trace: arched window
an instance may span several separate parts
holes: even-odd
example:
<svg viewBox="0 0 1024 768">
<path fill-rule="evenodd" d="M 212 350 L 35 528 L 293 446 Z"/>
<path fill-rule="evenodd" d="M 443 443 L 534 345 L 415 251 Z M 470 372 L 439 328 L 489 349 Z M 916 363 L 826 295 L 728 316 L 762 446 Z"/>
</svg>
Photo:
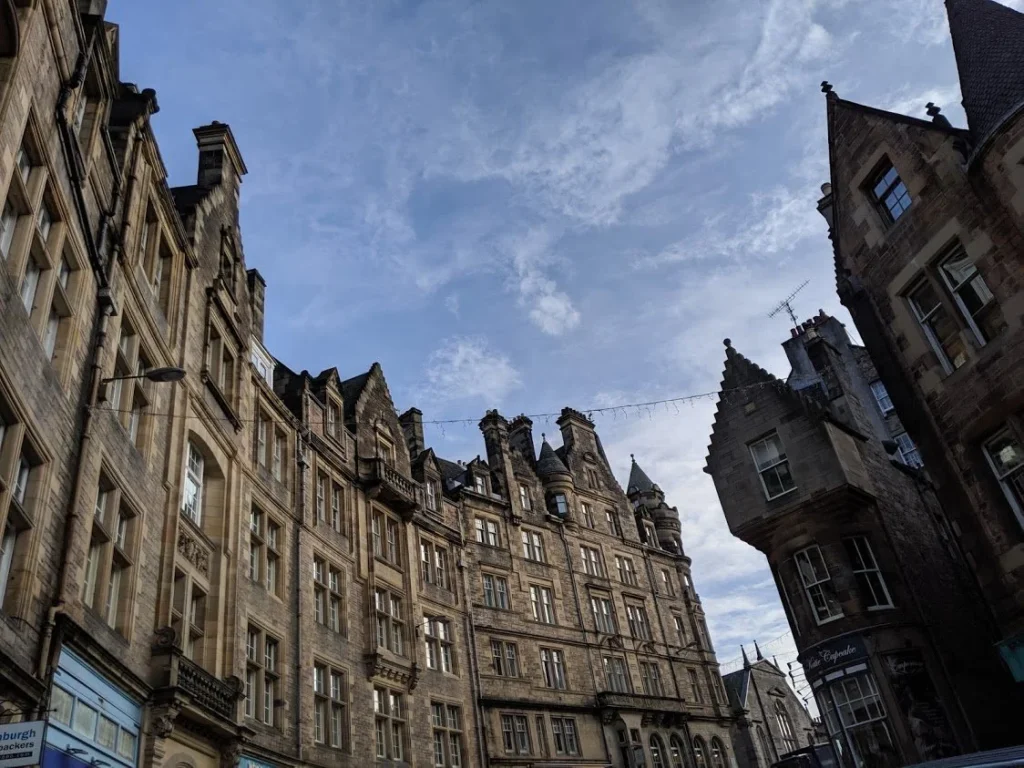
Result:
<svg viewBox="0 0 1024 768">
<path fill-rule="evenodd" d="M 705 744 L 702 737 L 698 736 L 693 739 L 693 747 L 696 764 L 696 768 L 708 768 L 705 755 L 706 751 Z"/>
<path fill-rule="evenodd" d="M 684 746 L 682 741 L 678 736 L 673 735 L 670 740 L 670 752 L 671 768 L 685 768 L 684 756 L 685 752 Z"/>
<path fill-rule="evenodd" d="M 712 764 L 713 768 L 725 768 L 725 753 L 723 745 L 717 737 L 713 737 L 711 741 Z"/>
<path fill-rule="evenodd" d="M 798 748 L 798 742 L 796 737 L 788 714 L 784 706 L 780 700 L 775 703 L 775 712 L 784 747 L 783 752 L 784 754 L 792 751 Z"/>
<path fill-rule="evenodd" d="M 186 467 L 182 503 L 182 513 L 199 527 L 202 522 L 202 513 L 203 491 L 205 472 L 205 460 L 201 451 L 194 442 L 189 440 L 186 461 Z"/>
<path fill-rule="evenodd" d="M 766 766 L 770 765 L 774 762 L 772 750 L 764 731 L 759 724 L 756 728 L 758 739 L 764 762 Z"/>
<path fill-rule="evenodd" d="M 652 734 L 649 741 L 652 765 L 652 768 L 666 768 L 664 760 L 665 751 L 663 742 L 657 734 Z"/>
<path fill-rule="evenodd" d="M 222 510 L 225 499 L 225 478 L 212 453 L 198 436 L 190 434 L 186 451 L 181 506 L 181 514 L 198 527 L 207 528 L 212 523 L 215 527 L 221 524 L 223 520 Z"/>
</svg>

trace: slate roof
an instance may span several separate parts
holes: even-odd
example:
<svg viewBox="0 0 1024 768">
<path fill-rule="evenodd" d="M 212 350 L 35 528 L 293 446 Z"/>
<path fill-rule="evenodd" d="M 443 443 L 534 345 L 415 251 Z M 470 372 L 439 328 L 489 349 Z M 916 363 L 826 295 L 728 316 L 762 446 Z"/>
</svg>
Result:
<svg viewBox="0 0 1024 768">
<path fill-rule="evenodd" d="M 745 701 L 750 677 L 749 672 L 749 668 L 742 669 L 722 676 L 731 707 L 738 709 L 745 709 Z"/>
<path fill-rule="evenodd" d="M 345 380 L 340 383 L 340 388 L 344 404 L 344 408 L 346 420 L 353 416 L 355 412 L 355 407 L 359 396 L 365 387 L 370 375 L 372 368 L 371 370 L 351 378 Z"/>
<path fill-rule="evenodd" d="M 980 146 L 1011 116 L 1024 105 L 1024 14 L 992 0 L 946 0 L 950 32 L 957 63 L 964 108 L 975 147 Z"/>
<path fill-rule="evenodd" d="M 545 438 L 540 451 L 537 467 L 537 471 L 540 477 L 543 478 L 553 474 L 569 474 L 569 470 Z"/>
<path fill-rule="evenodd" d="M 198 185 L 189 185 L 169 188 L 177 209 L 184 212 L 196 207 L 209 193 L 211 189 Z"/>
<path fill-rule="evenodd" d="M 467 469 L 457 463 L 438 457 L 435 457 L 445 481 L 458 481 L 464 474 Z"/>
<path fill-rule="evenodd" d="M 654 484 L 631 455 L 632 463 L 627 489 L 627 492 L 631 492 L 635 489 L 640 492 L 646 492 L 654 489 Z"/>
</svg>

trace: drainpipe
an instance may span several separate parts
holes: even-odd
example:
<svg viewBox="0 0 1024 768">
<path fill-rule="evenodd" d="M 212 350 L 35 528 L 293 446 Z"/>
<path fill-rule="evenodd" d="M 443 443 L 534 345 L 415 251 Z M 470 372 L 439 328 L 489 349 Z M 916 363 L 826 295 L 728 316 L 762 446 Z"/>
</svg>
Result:
<svg viewBox="0 0 1024 768">
<path fill-rule="evenodd" d="M 296 487 L 298 519 L 293 526 L 293 550 L 294 562 L 301 573 L 302 566 L 300 537 L 306 529 L 306 497 L 308 460 L 306 444 L 308 434 L 304 428 L 296 431 Z M 303 680 L 303 671 L 301 651 L 303 613 L 301 607 L 302 591 L 305 585 L 304 580 L 298 577 L 295 581 L 295 610 L 294 633 L 296 677 L 298 681 Z M 295 696 L 295 727 L 296 755 L 299 761 L 304 761 L 304 744 L 301 731 L 303 695 Z M 302 690 L 302 682 L 296 682 L 298 690 Z"/>
<path fill-rule="evenodd" d="M 486 729 L 484 723 L 484 714 L 481 699 L 482 686 L 477 655 L 478 649 L 469 583 L 463 554 L 459 555 L 458 565 L 460 573 L 464 598 L 467 608 L 464 618 L 469 647 L 468 655 L 470 667 L 471 694 L 474 702 L 473 710 L 477 737 L 478 755 L 481 767 L 489 765 L 485 745 Z M 460 536 L 460 550 L 464 553 L 466 541 L 464 516 L 459 514 Z"/>
<path fill-rule="evenodd" d="M 587 630 L 582 618 L 582 612 L 571 551 L 568 543 L 564 523 L 559 526 L 559 534 L 562 541 L 569 573 L 579 625 L 585 642 L 587 638 Z M 612 763 L 611 751 L 607 739 L 606 729 L 602 725 L 602 741 L 607 762 Z M 595 693 L 600 690 L 594 664 L 589 664 L 590 670 Z"/>
<path fill-rule="evenodd" d="M 67 120 L 66 109 L 72 93 L 83 84 L 89 62 L 91 47 L 82 39 L 82 49 L 71 77 L 63 83 L 55 107 L 55 114 L 62 152 L 71 183 L 72 195 L 92 270 L 97 283 L 97 302 L 100 314 L 95 333 L 87 392 L 78 447 L 74 459 L 72 494 L 66 516 L 63 543 L 56 588 L 43 628 L 37 665 L 37 675 L 41 680 L 47 678 L 47 670 L 57 619 L 65 610 L 63 597 L 67 593 L 69 576 L 68 562 L 74 536 L 78 526 L 78 508 L 80 501 L 83 457 L 91 438 L 92 414 L 97 401 L 102 372 L 102 356 L 107 334 L 108 318 L 114 311 L 107 275 L 89 224 L 82 186 L 83 182 L 72 143 L 73 139 Z M 116 199 L 119 184 L 115 176 L 112 198 Z"/>
</svg>

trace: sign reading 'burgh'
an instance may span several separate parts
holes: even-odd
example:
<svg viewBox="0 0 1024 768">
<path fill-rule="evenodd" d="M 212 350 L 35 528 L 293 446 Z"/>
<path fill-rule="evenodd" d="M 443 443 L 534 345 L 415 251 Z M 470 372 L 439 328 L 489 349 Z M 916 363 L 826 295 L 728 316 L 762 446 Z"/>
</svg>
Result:
<svg viewBox="0 0 1024 768">
<path fill-rule="evenodd" d="M 835 667 L 867 659 L 868 654 L 862 637 L 858 635 L 850 635 L 825 642 L 805 651 L 798 657 L 809 676 L 813 674 L 819 675 Z"/>
</svg>

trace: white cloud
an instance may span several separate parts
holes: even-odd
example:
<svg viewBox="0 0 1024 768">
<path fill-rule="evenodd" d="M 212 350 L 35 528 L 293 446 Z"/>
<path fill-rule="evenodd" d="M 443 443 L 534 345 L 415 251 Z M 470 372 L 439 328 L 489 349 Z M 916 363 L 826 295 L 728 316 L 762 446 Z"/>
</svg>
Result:
<svg viewBox="0 0 1024 768">
<path fill-rule="evenodd" d="M 751 195 L 751 211 L 723 211 L 696 233 L 669 245 L 653 256 L 645 255 L 636 259 L 635 266 L 658 266 L 678 262 L 693 262 L 710 260 L 718 264 L 740 260 L 764 260 L 794 249 L 805 239 L 824 236 L 824 225 L 816 208 L 818 188 L 802 184 L 797 187 L 779 187 Z M 738 228 L 734 226 L 736 221 L 746 222 Z"/>
<path fill-rule="evenodd" d="M 489 408 L 497 405 L 508 393 L 522 386 L 520 373 L 505 355 L 490 349 L 485 339 L 478 336 L 448 338 L 429 357 L 424 371 L 426 384 L 423 395 L 428 401 L 435 402 L 476 399 L 484 401 Z"/>
<path fill-rule="evenodd" d="M 581 317 L 568 294 L 558 289 L 557 284 L 545 273 L 555 261 L 553 251 L 555 236 L 549 229 L 533 229 L 523 235 L 505 238 L 503 246 L 510 258 L 513 272 L 511 282 L 518 295 L 518 304 L 527 308 L 528 318 L 543 332 L 552 336 L 558 336 L 573 330 L 579 325 Z"/>
<path fill-rule="evenodd" d="M 457 318 L 459 318 L 460 312 L 460 303 L 458 294 L 453 293 L 446 296 L 444 300 L 444 306 L 449 312 Z"/>
<path fill-rule="evenodd" d="M 927 103 L 934 103 L 946 113 L 948 118 L 950 110 L 959 112 L 961 99 L 960 87 L 957 82 L 942 86 L 937 86 L 922 90 L 915 84 L 907 84 L 889 95 L 881 104 L 880 108 L 890 111 L 927 120 L 926 107 Z"/>
</svg>

